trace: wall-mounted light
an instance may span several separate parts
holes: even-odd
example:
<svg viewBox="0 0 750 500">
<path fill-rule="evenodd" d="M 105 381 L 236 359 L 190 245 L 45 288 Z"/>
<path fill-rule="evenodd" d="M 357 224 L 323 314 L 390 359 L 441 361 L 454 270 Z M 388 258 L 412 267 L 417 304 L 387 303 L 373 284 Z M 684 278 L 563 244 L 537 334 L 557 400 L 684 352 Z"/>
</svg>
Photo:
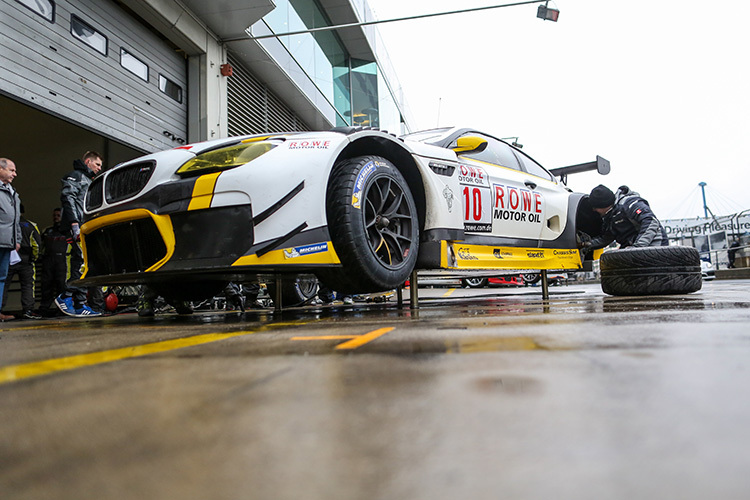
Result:
<svg viewBox="0 0 750 500">
<path fill-rule="evenodd" d="M 538 7 L 537 13 L 537 17 L 546 20 L 557 22 L 559 15 L 560 11 L 557 9 L 550 8 L 545 4 Z"/>
</svg>

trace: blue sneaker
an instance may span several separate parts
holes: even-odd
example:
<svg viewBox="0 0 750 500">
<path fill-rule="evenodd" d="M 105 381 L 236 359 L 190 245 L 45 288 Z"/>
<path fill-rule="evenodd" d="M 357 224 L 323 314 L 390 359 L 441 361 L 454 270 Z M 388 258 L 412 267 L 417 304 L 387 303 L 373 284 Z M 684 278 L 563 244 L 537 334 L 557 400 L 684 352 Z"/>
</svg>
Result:
<svg viewBox="0 0 750 500">
<path fill-rule="evenodd" d="M 95 317 L 103 315 L 101 312 L 97 312 L 93 310 L 87 305 L 82 305 L 81 308 L 75 310 L 73 316 L 78 317 Z"/>
<path fill-rule="evenodd" d="M 75 316 L 75 310 L 72 297 L 65 297 L 64 295 L 60 295 L 56 297 L 54 302 L 60 311 L 69 316 Z"/>
</svg>

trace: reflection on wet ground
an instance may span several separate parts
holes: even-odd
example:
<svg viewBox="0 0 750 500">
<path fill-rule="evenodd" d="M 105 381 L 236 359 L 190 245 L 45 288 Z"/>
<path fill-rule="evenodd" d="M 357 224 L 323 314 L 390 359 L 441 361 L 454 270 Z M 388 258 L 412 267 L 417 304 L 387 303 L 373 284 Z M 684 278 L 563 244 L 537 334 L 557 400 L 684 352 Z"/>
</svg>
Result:
<svg viewBox="0 0 750 500">
<path fill-rule="evenodd" d="M 639 498 L 744 498 L 748 490 L 750 404 L 742 396 L 750 383 L 747 360 L 750 355 L 750 282 L 708 284 L 699 294 L 663 297 L 608 297 L 595 285 L 562 287 L 545 302 L 538 293 L 503 290 L 422 290 L 420 309 L 399 309 L 394 302 L 244 312 L 199 312 L 191 316 L 162 315 L 144 320 L 132 314 L 85 320 L 68 319 L 0 324 L 0 490 L 4 498 L 107 499 L 154 498 L 215 499 L 254 498 L 330 500 L 406 498 L 432 500 L 518 498 L 632 499 Z"/>
</svg>

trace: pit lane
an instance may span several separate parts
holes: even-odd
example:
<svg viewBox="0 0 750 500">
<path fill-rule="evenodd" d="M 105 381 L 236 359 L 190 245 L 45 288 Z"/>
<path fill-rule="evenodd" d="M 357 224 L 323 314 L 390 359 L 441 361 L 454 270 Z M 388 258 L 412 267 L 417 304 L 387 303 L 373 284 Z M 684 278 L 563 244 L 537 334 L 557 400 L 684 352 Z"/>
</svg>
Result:
<svg viewBox="0 0 750 500">
<path fill-rule="evenodd" d="M 690 296 L 608 297 L 595 285 L 554 286 L 545 302 L 538 288 L 420 289 L 420 309 L 397 308 L 395 301 L 297 308 L 285 311 L 199 312 L 187 318 L 168 313 L 146 321 L 131 314 L 84 320 L 19 321 L 0 324 L 0 490 L 5 498 L 499 498 L 743 498 L 748 489 L 750 403 L 745 396 L 750 378 L 750 280 L 714 281 Z"/>
</svg>

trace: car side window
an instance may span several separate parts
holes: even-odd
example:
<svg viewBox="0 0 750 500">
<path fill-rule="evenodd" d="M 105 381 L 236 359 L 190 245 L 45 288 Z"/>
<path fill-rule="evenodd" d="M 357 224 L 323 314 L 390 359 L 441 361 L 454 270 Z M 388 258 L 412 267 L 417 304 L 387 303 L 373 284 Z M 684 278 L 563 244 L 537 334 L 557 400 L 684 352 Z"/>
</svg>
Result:
<svg viewBox="0 0 750 500">
<path fill-rule="evenodd" d="M 554 181 L 555 179 L 553 175 L 543 167 L 535 161 L 522 153 L 517 152 L 517 156 L 518 156 L 523 165 L 524 170 L 530 174 L 540 177 L 545 179 Z"/>
<path fill-rule="evenodd" d="M 488 146 L 483 152 L 467 154 L 462 155 L 470 158 L 489 163 L 517 170 L 521 170 L 521 166 L 510 147 L 504 143 L 494 138 L 475 132 L 471 132 L 463 135 L 468 136 L 480 137 L 488 141 Z"/>
</svg>

